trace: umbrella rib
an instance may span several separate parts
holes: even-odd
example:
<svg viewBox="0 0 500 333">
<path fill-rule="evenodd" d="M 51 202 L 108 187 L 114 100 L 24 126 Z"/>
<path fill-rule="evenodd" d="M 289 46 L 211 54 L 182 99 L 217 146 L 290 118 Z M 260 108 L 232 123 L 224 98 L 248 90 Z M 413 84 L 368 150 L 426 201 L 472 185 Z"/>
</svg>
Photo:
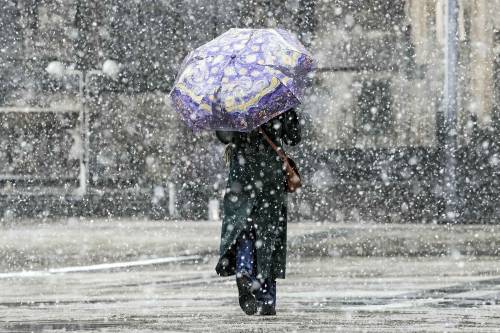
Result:
<svg viewBox="0 0 500 333">
<path fill-rule="evenodd" d="M 287 73 L 283 70 L 284 68 L 279 66 L 268 64 L 260 64 L 256 63 L 256 65 L 264 67 L 268 67 L 272 68 L 277 71 L 278 71 L 283 75 L 290 77 L 292 77 L 294 76 L 288 73 Z"/>
<path fill-rule="evenodd" d="M 282 42 L 284 44 L 290 49 L 294 51 L 299 52 L 299 50 L 298 50 L 292 45 L 280 34 L 274 29 L 268 29 L 271 33 L 277 36 Z"/>
<path fill-rule="evenodd" d="M 296 52 L 309 57 L 313 57 L 312 56 L 309 51 L 305 50 L 305 52 L 302 51 L 296 48 L 290 43 L 275 29 L 271 29 L 272 31 L 270 32 L 279 37 L 278 38 L 282 41 L 282 43 L 289 47 L 285 48 L 285 49 L 291 51 Z"/>
<path fill-rule="evenodd" d="M 212 56 L 207 54 L 206 56 L 202 56 L 198 55 L 194 56 L 183 64 L 185 68 L 185 65 L 189 64 L 195 60 L 197 61 L 204 60 L 209 57 Z M 240 56 L 248 45 L 248 44 L 252 39 L 254 35 L 255 31 L 251 31 L 248 40 L 246 41 L 245 46 L 238 54 L 238 56 Z M 188 57 L 194 53 L 195 53 L 196 50 L 192 50 L 188 55 Z M 225 56 L 230 56 L 230 53 L 226 54 L 222 54 Z M 222 37 L 220 36 L 215 39 L 215 40 L 218 38 Z M 214 41 L 213 39 L 212 43 Z"/>
<path fill-rule="evenodd" d="M 215 93 L 216 99 L 219 103 L 221 102 L 218 99 L 220 91 L 222 88 L 222 81 L 226 75 L 223 71 L 223 75 L 222 75 L 218 85 L 218 87 Z M 248 39 L 245 44 L 245 46 L 238 54 L 238 56 L 240 56 L 246 48 L 248 45 L 248 44 L 252 39 L 254 35 L 254 31 L 251 31 Z M 236 57 L 229 59 L 222 68 L 224 68 L 230 64 Z"/>
</svg>

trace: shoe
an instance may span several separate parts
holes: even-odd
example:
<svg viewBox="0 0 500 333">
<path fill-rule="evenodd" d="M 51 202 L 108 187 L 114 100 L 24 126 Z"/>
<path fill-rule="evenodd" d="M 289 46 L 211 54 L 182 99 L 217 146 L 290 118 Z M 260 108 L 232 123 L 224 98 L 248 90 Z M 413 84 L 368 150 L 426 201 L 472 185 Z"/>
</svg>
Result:
<svg viewBox="0 0 500 333">
<path fill-rule="evenodd" d="M 250 274 L 246 271 L 242 271 L 237 273 L 236 279 L 239 295 L 239 304 L 244 313 L 248 315 L 254 315 L 257 311 L 257 306 L 255 297 L 252 291 L 253 280 Z"/>
<path fill-rule="evenodd" d="M 276 309 L 275 311 L 276 301 L 276 283 L 274 280 L 266 279 L 259 289 L 256 291 L 257 313 L 259 315 L 276 315 Z"/>
<path fill-rule="evenodd" d="M 257 313 L 258 315 L 267 316 L 272 316 L 276 315 L 275 304 L 266 302 L 257 301 Z"/>
</svg>

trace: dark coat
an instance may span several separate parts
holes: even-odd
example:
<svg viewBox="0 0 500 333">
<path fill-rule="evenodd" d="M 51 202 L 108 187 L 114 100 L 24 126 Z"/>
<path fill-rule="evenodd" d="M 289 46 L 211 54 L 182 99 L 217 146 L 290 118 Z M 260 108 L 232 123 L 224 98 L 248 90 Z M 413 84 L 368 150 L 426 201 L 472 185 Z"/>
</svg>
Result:
<svg viewBox="0 0 500 333">
<path fill-rule="evenodd" d="M 249 133 L 231 132 L 217 132 L 217 137 L 224 143 L 229 144 L 229 177 L 223 205 L 223 218 L 221 234 L 220 255 L 216 270 L 219 275 L 226 276 L 234 274 L 236 265 L 235 254 L 235 243 L 243 231 L 253 229 L 255 233 L 256 263 L 256 275 L 260 278 L 284 278 L 286 266 L 287 197 L 284 186 L 285 182 L 285 176 L 282 167 L 282 162 L 275 152 L 258 131 L 255 130 Z M 300 123 L 296 112 L 292 109 L 266 123 L 263 127 L 276 144 L 281 144 L 295 145 L 300 142 Z"/>
</svg>

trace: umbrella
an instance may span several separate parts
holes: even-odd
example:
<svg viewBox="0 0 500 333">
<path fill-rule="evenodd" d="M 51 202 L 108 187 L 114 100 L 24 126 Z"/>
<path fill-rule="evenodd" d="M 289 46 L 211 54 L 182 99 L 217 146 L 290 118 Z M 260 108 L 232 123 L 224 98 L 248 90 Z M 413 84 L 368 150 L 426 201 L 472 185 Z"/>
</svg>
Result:
<svg viewBox="0 0 500 333">
<path fill-rule="evenodd" d="M 188 126 L 195 130 L 207 129 L 214 130 L 251 131 L 272 118 L 300 104 L 307 81 L 307 74 L 313 70 L 313 57 L 292 33 L 281 29 L 230 29 L 230 30 L 193 51 L 184 59 L 170 95 L 174 106 Z"/>
</svg>

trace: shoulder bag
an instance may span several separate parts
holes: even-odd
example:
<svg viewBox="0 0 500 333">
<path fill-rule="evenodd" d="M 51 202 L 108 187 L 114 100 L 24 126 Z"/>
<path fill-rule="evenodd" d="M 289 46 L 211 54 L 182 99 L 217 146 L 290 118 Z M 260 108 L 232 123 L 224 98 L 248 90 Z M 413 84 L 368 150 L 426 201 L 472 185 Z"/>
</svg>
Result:
<svg viewBox="0 0 500 333">
<path fill-rule="evenodd" d="M 282 148 L 277 146 L 270 138 L 264 130 L 259 126 L 259 131 L 272 148 L 277 154 L 283 162 L 283 170 L 285 171 L 286 179 L 286 192 L 291 193 L 295 192 L 299 188 L 302 186 L 302 182 L 300 174 L 296 165 L 294 161 L 289 157 L 286 154 Z"/>
</svg>

